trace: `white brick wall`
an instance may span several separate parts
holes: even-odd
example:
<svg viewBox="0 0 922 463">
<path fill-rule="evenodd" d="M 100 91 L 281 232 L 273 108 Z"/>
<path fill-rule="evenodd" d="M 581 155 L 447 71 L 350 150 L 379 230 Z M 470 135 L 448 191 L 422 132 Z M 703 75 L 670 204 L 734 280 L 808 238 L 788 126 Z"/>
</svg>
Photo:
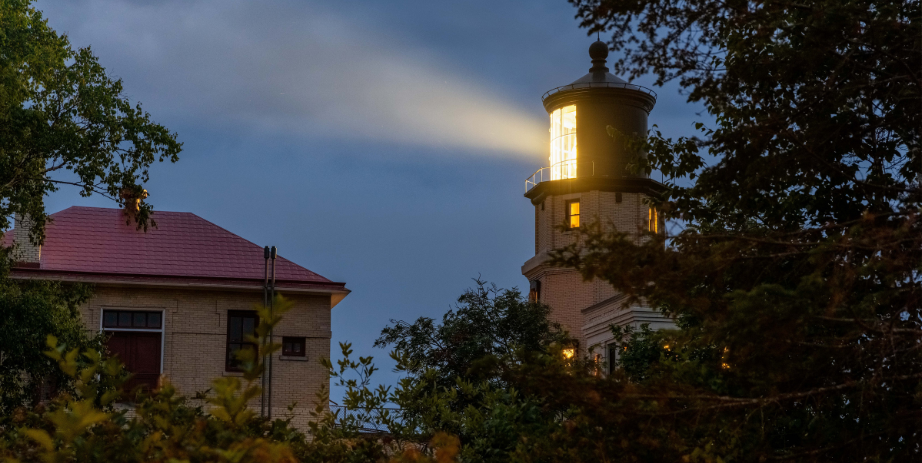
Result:
<svg viewBox="0 0 922 463">
<path fill-rule="evenodd" d="M 28 217 L 17 214 L 14 220 L 13 239 L 16 246 L 14 257 L 16 261 L 30 263 L 40 263 L 41 247 L 33 244 L 30 240 L 29 235 L 30 228 L 32 227 L 32 222 Z"/>
<path fill-rule="evenodd" d="M 212 379 L 233 373 L 225 373 L 225 356 L 228 310 L 252 310 L 254 305 L 262 302 L 262 292 L 248 292 L 103 286 L 97 288 L 91 300 L 81 309 L 87 328 L 92 331 L 100 330 L 100 313 L 105 309 L 164 310 L 163 374 L 184 395 L 191 396 L 210 387 Z M 275 330 L 275 340 L 280 343 L 282 336 L 306 337 L 306 361 L 283 360 L 278 353 L 274 359 L 273 388 L 273 417 L 282 417 L 288 414 L 287 406 L 296 402 L 294 425 L 306 431 L 310 410 L 315 407 L 317 393 L 323 385 L 329 385 L 328 373 L 319 363 L 320 357 L 329 357 L 331 332 L 330 296 L 322 296 L 287 294 L 282 293 L 296 304 Z M 256 409 L 260 408 L 258 399 L 250 404 Z"/>
</svg>

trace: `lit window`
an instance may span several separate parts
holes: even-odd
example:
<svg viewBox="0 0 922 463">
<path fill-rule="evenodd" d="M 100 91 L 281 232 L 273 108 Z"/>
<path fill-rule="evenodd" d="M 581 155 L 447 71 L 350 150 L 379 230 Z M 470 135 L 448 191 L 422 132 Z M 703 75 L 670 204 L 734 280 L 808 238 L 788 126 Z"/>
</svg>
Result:
<svg viewBox="0 0 922 463">
<path fill-rule="evenodd" d="M 577 140 L 576 135 L 576 105 L 570 105 L 553 111 L 550 115 L 551 126 L 550 131 L 550 162 L 551 180 L 567 179 L 576 177 Z"/>
<path fill-rule="evenodd" d="M 658 213 L 656 209 L 651 207 L 648 211 L 648 230 L 654 233 L 658 233 Z"/>
<path fill-rule="evenodd" d="M 573 358 L 575 355 L 575 349 L 573 348 L 565 348 L 567 349 L 563 349 L 562 353 L 564 358 L 568 360 Z"/>
<path fill-rule="evenodd" d="M 530 302 L 534 302 L 536 303 L 540 301 L 540 290 L 541 284 L 539 280 L 530 281 L 529 300 Z"/>
<path fill-rule="evenodd" d="M 566 202 L 567 222 L 567 226 L 570 228 L 579 228 L 580 224 L 580 205 L 579 200 L 575 200 Z"/>
</svg>

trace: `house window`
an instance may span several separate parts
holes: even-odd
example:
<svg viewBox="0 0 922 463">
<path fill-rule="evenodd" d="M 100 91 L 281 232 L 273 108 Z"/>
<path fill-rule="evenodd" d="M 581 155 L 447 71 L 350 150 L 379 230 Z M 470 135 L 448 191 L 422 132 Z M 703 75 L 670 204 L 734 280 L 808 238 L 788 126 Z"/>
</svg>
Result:
<svg viewBox="0 0 922 463">
<path fill-rule="evenodd" d="M 256 350 L 259 347 L 249 338 L 255 335 L 255 330 L 258 323 L 258 317 L 256 312 L 248 311 L 228 311 L 228 327 L 226 349 L 226 358 L 225 371 L 240 371 L 240 362 L 237 358 L 236 353 L 241 350 L 248 348 Z"/>
<path fill-rule="evenodd" d="M 283 337 L 282 342 L 283 347 L 282 350 L 282 355 L 292 357 L 302 357 L 306 356 L 305 347 L 305 337 Z"/>
<path fill-rule="evenodd" d="M 145 311 L 105 310 L 103 313 L 103 328 L 143 329 L 161 329 L 161 312 Z"/>
<path fill-rule="evenodd" d="M 658 213 L 656 208 L 652 207 L 648 209 L 648 231 L 655 233 L 658 233 Z"/>
<path fill-rule="evenodd" d="M 568 228 L 579 228 L 580 224 L 580 204 L 579 200 L 574 200 L 566 202 L 566 212 L 567 214 L 566 221 Z"/>
</svg>

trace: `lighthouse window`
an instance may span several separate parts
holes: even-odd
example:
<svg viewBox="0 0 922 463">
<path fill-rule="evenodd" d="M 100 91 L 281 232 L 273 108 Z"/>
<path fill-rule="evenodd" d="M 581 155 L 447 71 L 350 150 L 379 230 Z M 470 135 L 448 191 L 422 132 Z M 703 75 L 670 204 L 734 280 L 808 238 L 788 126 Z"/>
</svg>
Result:
<svg viewBox="0 0 922 463">
<path fill-rule="evenodd" d="M 571 105 L 557 109 L 550 114 L 551 125 L 550 130 L 550 169 L 551 180 L 567 179 L 576 177 L 577 140 L 576 135 L 576 105 Z"/>
<path fill-rule="evenodd" d="M 579 228 L 580 224 L 580 204 L 578 199 L 573 201 L 568 201 L 566 205 L 567 219 L 567 224 L 569 228 Z"/>
<path fill-rule="evenodd" d="M 648 230 L 654 233 L 658 233 L 658 213 L 656 208 L 650 207 L 648 213 Z"/>
</svg>

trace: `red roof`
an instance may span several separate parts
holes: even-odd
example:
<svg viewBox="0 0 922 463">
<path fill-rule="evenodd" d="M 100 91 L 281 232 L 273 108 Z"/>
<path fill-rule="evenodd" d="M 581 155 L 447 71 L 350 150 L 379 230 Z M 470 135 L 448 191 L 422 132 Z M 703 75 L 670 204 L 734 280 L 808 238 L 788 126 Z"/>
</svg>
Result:
<svg viewBox="0 0 922 463">
<path fill-rule="evenodd" d="M 171 212 L 154 212 L 152 217 L 158 226 L 145 231 L 136 229 L 136 224 L 127 225 L 121 209 L 82 207 L 75 206 L 51 215 L 52 221 L 45 227 L 46 238 L 41 250 L 41 260 L 38 268 L 19 268 L 17 274 L 65 274 L 89 279 L 93 275 L 140 282 L 145 280 L 180 281 L 187 283 L 219 281 L 224 284 L 263 285 L 265 263 L 263 248 L 191 213 Z M 276 261 L 276 279 L 278 287 L 323 287 L 345 291 L 344 283 L 335 283 L 280 256 Z M 4 244 L 9 245 L 13 239 L 11 230 L 4 237 Z"/>
</svg>

